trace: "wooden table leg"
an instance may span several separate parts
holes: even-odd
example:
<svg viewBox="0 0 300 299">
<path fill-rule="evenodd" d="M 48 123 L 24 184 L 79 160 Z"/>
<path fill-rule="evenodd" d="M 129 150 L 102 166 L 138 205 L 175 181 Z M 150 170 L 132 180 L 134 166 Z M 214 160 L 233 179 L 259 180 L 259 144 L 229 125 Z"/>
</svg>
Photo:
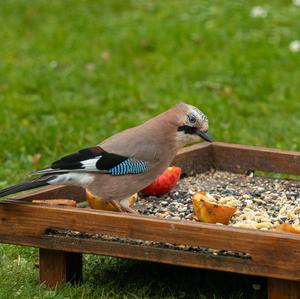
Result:
<svg viewBox="0 0 300 299">
<path fill-rule="evenodd" d="M 268 278 L 268 299 L 300 299 L 300 282 L 294 281 L 284 280 L 282 279 Z"/>
<path fill-rule="evenodd" d="M 55 288 L 62 284 L 66 282 L 79 283 L 82 278 L 82 253 L 76 253 L 60 251 L 56 250 L 40 249 L 39 252 L 39 261 L 40 281 L 45 283 L 48 288 Z"/>
</svg>

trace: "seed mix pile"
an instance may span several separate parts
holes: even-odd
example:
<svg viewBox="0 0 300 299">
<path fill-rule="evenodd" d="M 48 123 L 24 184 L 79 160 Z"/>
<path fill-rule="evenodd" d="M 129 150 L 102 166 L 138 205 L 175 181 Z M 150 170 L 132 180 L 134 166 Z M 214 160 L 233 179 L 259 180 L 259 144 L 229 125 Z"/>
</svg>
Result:
<svg viewBox="0 0 300 299">
<path fill-rule="evenodd" d="M 176 188 L 171 191 L 170 193 L 159 198 L 154 196 L 146 197 L 140 196 L 138 202 L 135 207 L 140 213 L 170 219 L 175 219 L 196 220 L 196 218 L 191 216 L 193 213 L 192 197 L 195 192 L 203 191 L 215 198 L 217 203 L 223 204 L 236 207 L 237 210 L 228 224 L 235 227 L 254 228 L 264 230 L 269 230 L 285 222 L 292 224 L 299 224 L 300 220 L 300 181 L 294 180 L 289 180 L 259 176 L 238 174 L 218 171 L 214 171 L 186 177 L 180 180 Z"/>
</svg>

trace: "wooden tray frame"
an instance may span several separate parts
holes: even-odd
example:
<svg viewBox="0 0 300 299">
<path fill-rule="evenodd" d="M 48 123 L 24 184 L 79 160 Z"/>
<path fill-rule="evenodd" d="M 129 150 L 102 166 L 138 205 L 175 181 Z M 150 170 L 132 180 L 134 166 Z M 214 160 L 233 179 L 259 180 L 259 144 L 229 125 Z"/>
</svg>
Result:
<svg viewBox="0 0 300 299">
<path fill-rule="evenodd" d="M 66 207 L 56 207 L 32 204 L 31 200 L 37 198 L 71 198 L 82 201 L 85 197 L 85 193 L 83 189 L 72 187 L 52 187 L 41 189 L 18 198 L 0 201 L 0 242 L 5 243 L 31 246 L 40 248 L 40 279 L 49 287 L 55 287 L 63 282 L 72 281 L 79 282 L 82 274 L 82 253 L 105 255 L 151 261 L 177 265 L 218 270 L 268 277 L 268 290 L 269 298 L 300 298 L 300 235 L 262 231 L 186 221 L 169 220 L 139 215 Z M 216 142 L 211 144 L 205 143 L 186 148 L 177 155 L 173 164 L 180 166 L 186 174 L 203 172 L 212 169 L 224 170 L 237 173 L 244 173 L 249 170 L 259 170 L 300 175 L 300 153 L 257 147 L 220 143 Z M 180 244 L 248 253 L 252 259 L 244 259 L 230 256 L 212 255 L 187 251 L 146 246 L 85 238 L 55 236 L 47 234 L 50 229 L 70 230 L 96 234 L 104 234 L 133 239 Z"/>
</svg>

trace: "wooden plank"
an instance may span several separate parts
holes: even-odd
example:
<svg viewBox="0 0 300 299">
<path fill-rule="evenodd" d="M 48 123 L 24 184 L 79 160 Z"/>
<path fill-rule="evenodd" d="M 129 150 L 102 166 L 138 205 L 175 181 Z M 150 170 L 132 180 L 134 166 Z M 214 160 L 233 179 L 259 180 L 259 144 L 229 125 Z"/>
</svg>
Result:
<svg viewBox="0 0 300 299">
<path fill-rule="evenodd" d="M 279 278 L 288 277 L 291 279 L 297 279 L 293 273 L 284 274 L 275 272 L 272 266 L 263 265 L 250 259 L 244 259 L 236 257 L 206 254 L 193 252 L 139 245 L 134 245 L 126 243 L 104 241 L 84 238 L 84 239 L 68 237 L 54 236 L 49 236 L 45 235 L 40 237 L 25 237 L 22 239 L 23 245 L 34 246 L 41 248 L 50 248 L 54 250 L 58 249 L 66 251 L 112 256 L 140 260 L 157 262 L 174 265 L 215 270 L 245 274 L 276 277 Z M 8 235 L 4 242 L 13 244 L 16 241 Z"/>
<path fill-rule="evenodd" d="M 300 259 L 300 236 L 296 235 L 235 228 L 231 227 L 185 221 L 167 220 L 145 216 L 139 216 L 118 213 L 60 207 L 59 208 L 9 202 L 5 203 L 0 202 L 0 242 L 7 242 L 8 237 L 16 244 L 24 244 L 24 237 L 34 237 L 38 238 L 44 235 L 47 230 L 51 228 L 55 229 L 72 230 L 90 233 L 110 235 L 135 239 L 195 246 L 244 252 L 250 254 L 254 263 L 261 266 L 261 271 L 254 267 L 252 272 L 251 267 L 247 271 L 261 275 L 300 280 L 300 264 L 294 262 Z"/>
<path fill-rule="evenodd" d="M 82 253 L 67 252 L 59 250 L 39 249 L 39 263 L 40 281 L 44 283 L 49 288 L 54 288 L 58 287 L 67 282 L 75 283 L 79 283 L 82 278 Z"/>
<path fill-rule="evenodd" d="M 212 146 L 210 143 L 204 142 L 205 143 L 197 144 L 184 148 L 177 154 L 172 164 L 173 165 L 181 167 L 183 173 L 188 174 L 198 173 L 208 171 L 213 167 L 213 159 Z"/>
<path fill-rule="evenodd" d="M 103 255 L 140 260 L 157 262 L 174 265 L 225 271 L 230 272 L 235 272 L 243 274 L 264 275 L 271 272 L 274 268 L 265 266 L 261 267 L 260 263 L 256 263 L 249 259 L 242 259 L 237 257 L 206 254 L 194 252 L 170 249 L 141 245 L 134 245 L 127 243 L 105 241 L 92 239 L 44 235 L 40 237 L 26 237 L 22 238 L 23 245 L 32 246 L 54 250 L 58 249 L 71 252 L 78 252 L 82 253 Z M 10 236 L 3 237 L 4 242 L 14 244 L 15 239 Z"/>
<path fill-rule="evenodd" d="M 213 159 L 216 169 L 229 171 L 233 172 L 242 173 L 248 170 L 257 170 L 274 172 L 285 173 L 295 175 L 300 175 L 300 153 L 298 152 L 286 151 L 266 148 L 223 143 L 215 142 L 212 146 Z"/>
<path fill-rule="evenodd" d="M 268 280 L 268 299 L 282 299 L 286 298 L 291 299 L 300 299 L 300 283 L 295 281 L 284 280 L 280 279 L 270 278 Z"/>
</svg>

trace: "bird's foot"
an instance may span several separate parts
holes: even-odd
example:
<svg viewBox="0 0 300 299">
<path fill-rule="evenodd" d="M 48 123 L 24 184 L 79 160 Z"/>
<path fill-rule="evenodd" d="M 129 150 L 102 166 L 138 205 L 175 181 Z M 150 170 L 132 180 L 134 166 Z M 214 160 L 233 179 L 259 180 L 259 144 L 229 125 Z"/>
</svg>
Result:
<svg viewBox="0 0 300 299">
<path fill-rule="evenodd" d="M 186 219 L 191 220 L 195 219 L 194 218 L 194 213 L 191 213 L 187 215 L 186 218 Z"/>
<path fill-rule="evenodd" d="M 117 211 L 122 212 L 123 212 L 123 209 L 119 202 L 115 200 L 111 200 L 110 202 L 111 204 Z"/>
<path fill-rule="evenodd" d="M 138 212 L 132 208 L 130 206 L 130 202 L 128 198 L 127 198 L 125 199 L 124 199 L 120 201 L 120 205 L 123 211 L 126 212 L 134 214 L 138 214 Z"/>
</svg>

